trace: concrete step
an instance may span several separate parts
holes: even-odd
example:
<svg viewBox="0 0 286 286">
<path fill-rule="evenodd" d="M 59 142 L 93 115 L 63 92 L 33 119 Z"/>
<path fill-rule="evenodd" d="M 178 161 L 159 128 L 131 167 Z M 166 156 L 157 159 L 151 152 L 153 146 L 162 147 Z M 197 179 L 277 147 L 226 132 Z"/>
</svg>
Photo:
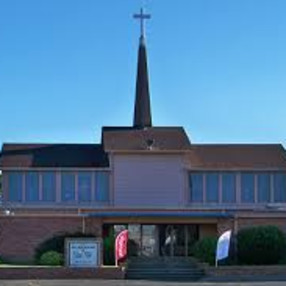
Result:
<svg viewBox="0 0 286 286">
<path fill-rule="evenodd" d="M 196 264 L 194 259 L 183 257 L 165 258 L 167 257 L 145 258 L 137 257 L 129 261 L 126 276 L 127 279 L 140 279 L 151 280 L 174 281 L 194 281 L 200 279 L 204 275 L 204 271 L 198 267 L 198 264 Z"/>
<path fill-rule="evenodd" d="M 148 264 L 142 264 L 138 263 L 134 264 L 135 263 L 129 263 L 129 266 L 127 266 L 131 269 L 136 268 L 153 269 L 155 268 L 157 269 L 164 268 L 181 269 L 194 269 L 198 268 L 198 265 L 182 264 L 163 264 L 165 263 L 157 264 L 152 263 Z"/>
<path fill-rule="evenodd" d="M 167 281 L 196 281 L 202 278 L 204 276 L 200 274 L 194 275 L 195 274 L 189 275 L 174 275 L 176 274 L 168 275 L 169 274 L 161 275 L 157 275 L 151 274 L 153 275 L 139 273 L 141 274 L 134 275 L 126 274 L 126 279 L 146 280 L 150 280 Z"/>
<path fill-rule="evenodd" d="M 137 270 L 128 270 L 128 273 L 131 274 L 141 274 L 139 273 L 146 274 L 163 274 L 161 275 L 170 274 L 189 274 L 187 275 L 193 274 L 197 275 L 198 274 L 204 274 L 204 271 L 202 270 L 195 270 L 185 271 L 187 270 L 182 271 L 170 270 L 169 271 L 163 270 L 165 269 L 151 271 L 151 270 L 146 271 L 146 270 L 139 269 Z"/>
</svg>

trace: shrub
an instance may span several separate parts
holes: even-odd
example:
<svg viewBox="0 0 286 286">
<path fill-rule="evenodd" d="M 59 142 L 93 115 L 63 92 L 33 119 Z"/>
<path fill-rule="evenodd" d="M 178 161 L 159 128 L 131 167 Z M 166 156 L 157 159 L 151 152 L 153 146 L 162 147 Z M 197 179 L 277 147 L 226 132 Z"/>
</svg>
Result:
<svg viewBox="0 0 286 286">
<path fill-rule="evenodd" d="M 64 250 L 65 244 L 65 238 L 70 237 L 94 237 L 94 235 L 92 234 L 72 233 L 62 233 L 64 234 L 59 234 L 52 237 L 46 240 L 39 244 L 35 251 L 35 259 L 38 264 L 40 261 L 41 256 L 45 253 L 49 251 L 54 251 L 63 255 L 64 255 L 65 249 Z"/>
<path fill-rule="evenodd" d="M 285 252 L 285 247 L 286 243 L 284 234 L 278 227 L 274 226 L 258 226 L 256 227 L 252 227 L 240 230 L 237 236 L 237 243 L 238 259 L 239 263 L 244 264 L 252 264 L 256 265 L 269 264 L 276 264 L 282 259 Z"/>
<path fill-rule="evenodd" d="M 63 256 L 62 254 L 55 251 L 49 251 L 41 255 L 40 260 L 40 264 L 45 265 L 49 265 L 53 266 L 62 265 L 63 263 Z"/>
<path fill-rule="evenodd" d="M 203 262 L 206 262 L 212 265 L 215 263 L 215 257 L 217 241 L 217 238 L 211 237 L 206 237 L 196 242 L 193 248 L 193 252 L 194 256 Z"/>
</svg>

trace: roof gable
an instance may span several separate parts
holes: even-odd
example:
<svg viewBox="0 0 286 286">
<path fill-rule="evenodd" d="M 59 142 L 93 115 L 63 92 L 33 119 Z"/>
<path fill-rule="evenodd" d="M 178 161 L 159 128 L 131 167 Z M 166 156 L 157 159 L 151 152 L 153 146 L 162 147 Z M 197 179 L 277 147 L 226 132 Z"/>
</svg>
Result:
<svg viewBox="0 0 286 286">
<path fill-rule="evenodd" d="M 187 135 L 182 127 L 153 127 L 140 129 L 129 127 L 103 127 L 102 132 L 102 144 L 105 151 L 144 151 L 148 150 L 165 151 L 179 151 L 188 150 L 190 147 L 190 143 L 189 139 Z"/>
</svg>

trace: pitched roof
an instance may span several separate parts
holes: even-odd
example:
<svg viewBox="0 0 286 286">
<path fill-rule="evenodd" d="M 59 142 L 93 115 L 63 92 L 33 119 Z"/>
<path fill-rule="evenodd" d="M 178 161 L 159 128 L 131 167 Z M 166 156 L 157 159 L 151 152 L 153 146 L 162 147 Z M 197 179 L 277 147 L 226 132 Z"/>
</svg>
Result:
<svg viewBox="0 0 286 286">
<path fill-rule="evenodd" d="M 188 157 L 188 161 L 192 168 L 217 169 L 226 169 L 233 168 L 242 169 L 244 168 L 249 169 L 253 168 L 270 169 L 286 169 L 286 154 L 285 150 L 281 144 L 192 144 L 187 156 Z"/>
<path fill-rule="evenodd" d="M 42 167 L 46 168 L 51 167 L 75 167 L 80 168 L 103 167 L 109 167 L 109 162 L 107 154 L 103 150 L 101 145 L 89 144 L 3 144 L 2 153 L 0 159 L 0 166 L 5 167 L 20 167 L 24 168 L 35 167 Z"/>
<path fill-rule="evenodd" d="M 141 129 L 138 129 L 130 127 L 102 127 L 102 144 L 105 151 L 116 150 L 134 151 L 145 150 L 168 151 L 177 151 L 188 150 L 190 147 L 190 143 L 189 139 L 187 135 L 182 127 L 153 127 Z"/>
</svg>

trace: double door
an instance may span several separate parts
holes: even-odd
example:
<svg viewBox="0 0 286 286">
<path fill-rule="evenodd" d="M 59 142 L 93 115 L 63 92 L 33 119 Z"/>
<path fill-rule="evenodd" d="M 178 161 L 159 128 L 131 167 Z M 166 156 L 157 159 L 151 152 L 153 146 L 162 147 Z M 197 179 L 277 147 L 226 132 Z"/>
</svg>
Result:
<svg viewBox="0 0 286 286">
<path fill-rule="evenodd" d="M 132 224 L 128 226 L 129 232 L 129 238 L 136 247 L 135 250 L 132 251 L 134 255 L 139 256 L 151 257 L 158 256 L 188 256 L 190 249 L 191 245 L 197 238 L 197 225 L 164 224 L 156 225 Z"/>
<path fill-rule="evenodd" d="M 129 235 L 129 248 L 131 256 L 140 256 L 153 257 L 158 255 L 158 229 L 156 225 L 152 225 L 134 224 L 130 224 L 128 225 Z"/>
</svg>

